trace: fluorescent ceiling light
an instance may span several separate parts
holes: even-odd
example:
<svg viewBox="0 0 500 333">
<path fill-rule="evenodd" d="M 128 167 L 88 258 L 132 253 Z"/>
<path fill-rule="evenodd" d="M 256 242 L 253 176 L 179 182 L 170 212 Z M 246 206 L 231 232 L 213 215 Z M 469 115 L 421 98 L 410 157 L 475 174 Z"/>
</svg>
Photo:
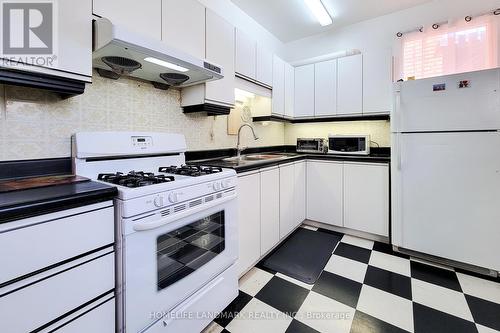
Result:
<svg viewBox="0 0 500 333">
<path fill-rule="evenodd" d="M 334 22 L 329 14 L 321 1 L 322 0 L 304 0 L 306 4 L 309 8 L 310 10 L 322 26 L 326 26 L 331 24 Z"/>
<path fill-rule="evenodd" d="M 144 59 L 145 61 L 159 65 L 167 68 L 181 72 L 186 72 L 190 70 L 188 69 L 178 65 L 173 64 L 169 62 L 165 61 L 156 58 L 150 57 L 148 57 Z"/>
</svg>

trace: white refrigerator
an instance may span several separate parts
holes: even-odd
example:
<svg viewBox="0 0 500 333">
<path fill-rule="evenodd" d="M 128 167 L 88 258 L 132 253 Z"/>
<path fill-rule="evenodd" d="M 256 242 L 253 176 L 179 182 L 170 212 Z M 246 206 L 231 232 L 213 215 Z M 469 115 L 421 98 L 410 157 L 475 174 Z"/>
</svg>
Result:
<svg viewBox="0 0 500 333">
<path fill-rule="evenodd" d="M 396 83 L 394 97 L 394 110 L 391 117 L 392 141 L 391 183 L 392 191 L 392 241 L 397 247 L 500 272 L 500 68 L 440 77 Z"/>
</svg>

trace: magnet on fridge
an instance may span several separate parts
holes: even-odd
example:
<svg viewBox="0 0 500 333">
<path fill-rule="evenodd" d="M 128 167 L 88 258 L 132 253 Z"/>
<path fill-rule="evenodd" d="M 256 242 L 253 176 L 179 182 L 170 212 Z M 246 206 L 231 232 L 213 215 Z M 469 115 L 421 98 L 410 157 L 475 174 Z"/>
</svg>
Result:
<svg viewBox="0 0 500 333">
<path fill-rule="evenodd" d="M 446 84 L 444 83 L 440 83 L 442 84 L 434 84 L 433 87 L 433 91 L 442 91 L 446 90 Z"/>
<path fill-rule="evenodd" d="M 458 86 L 460 89 L 463 88 L 469 88 L 470 86 L 470 81 L 468 80 L 463 80 L 461 81 L 460 81 Z"/>
</svg>

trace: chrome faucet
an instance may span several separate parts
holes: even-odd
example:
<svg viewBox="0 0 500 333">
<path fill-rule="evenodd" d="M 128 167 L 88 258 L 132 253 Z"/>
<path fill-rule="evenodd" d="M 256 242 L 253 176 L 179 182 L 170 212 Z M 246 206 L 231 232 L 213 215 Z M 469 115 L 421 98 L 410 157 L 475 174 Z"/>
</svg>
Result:
<svg viewBox="0 0 500 333">
<path fill-rule="evenodd" d="M 250 128 L 252 131 L 252 135 L 253 133 L 254 140 L 258 140 L 259 138 L 256 134 L 254 129 L 251 125 L 247 124 L 242 124 L 244 125 L 241 125 L 238 131 L 237 148 L 236 146 L 237 152 L 237 157 L 240 158 L 241 154 L 242 151 L 246 149 L 246 147 L 242 148 L 240 145 L 240 135 L 242 130 L 245 126 Z"/>
</svg>

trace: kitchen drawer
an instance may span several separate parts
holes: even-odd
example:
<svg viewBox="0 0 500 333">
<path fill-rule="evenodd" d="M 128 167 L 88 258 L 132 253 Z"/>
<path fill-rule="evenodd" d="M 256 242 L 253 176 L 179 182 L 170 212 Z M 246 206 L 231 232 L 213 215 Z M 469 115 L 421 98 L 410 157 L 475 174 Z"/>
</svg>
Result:
<svg viewBox="0 0 500 333">
<path fill-rule="evenodd" d="M 115 332 L 115 298 L 113 297 L 91 310 L 78 317 L 75 319 L 64 324 L 57 329 L 48 331 L 48 332 L 63 333 L 85 333 L 94 332 L 111 333 Z"/>
<path fill-rule="evenodd" d="M 210 315 L 219 313 L 233 300 L 238 296 L 238 281 L 236 277 L 236 265 L 233 265 L 196 293 L 166 315 L 146 331 L 148 333 L 168 333 L 191 332 L 201 332 L 211 321 Z"/>
<path fill-rule="evenodd" d="M 12 222 L 0 226 L 0 280 L 0 287 L 7 282 L 94 250 L 111 245 L 114 241 L 114 210 L 111 202 L 97 204 Z"/>
<path fill-rule="evenodd" d="M 53 270 L 50 275 L 40 274 L 7 287 L 0 290 L 0 312 L 2 316 L 0 323 L 0 332 L 19 333 L 30 332 L 76 309 L 82 305 L 114 289 L 114 252 L 109 253 L 81 262 L 70 268 L 62 267 L 58 270 Z"/>
</svg>

